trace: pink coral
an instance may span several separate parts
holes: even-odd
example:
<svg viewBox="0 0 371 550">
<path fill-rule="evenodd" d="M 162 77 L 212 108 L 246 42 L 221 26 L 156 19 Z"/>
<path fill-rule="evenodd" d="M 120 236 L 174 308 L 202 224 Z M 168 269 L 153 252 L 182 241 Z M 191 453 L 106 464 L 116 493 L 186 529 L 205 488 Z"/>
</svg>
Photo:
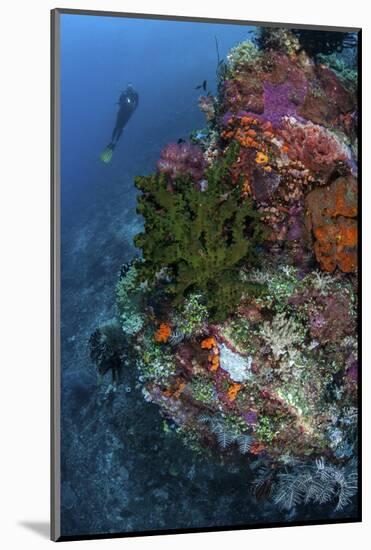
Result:
<svg viewBox="0 0 371 550">
<path fill-rule="evenodd" d="M 347 149 L 336 137 L 323 127 L 309 122 L 305 124 L 300 123 L 292 117 L 288 117 L 283 120 L 283 126 L 281 131 L 281 135 L 285 140 L 289 148 L 288 153 L 291 160 L 299 160 L 308 168 L 314 172 L 322 174 L 330 173 L 338 162 L 348 163 L 350 159 L 350 155 Z"/>
<path fill-rule="evenodd" d="M 180 143 L 182 144 L 171 143 L 164 148 L 161 153 L 160 158 L 157 164 L 157 168 L 160 173 L 167 174 L 171 180 L 175 180 L 179 176 L 191 175 L 192 179 L 198 182 L 202 180 L 206 166 L 206 162 L 204 158 L 202 150 L 197 146 L 190 143 Z"/>
</svg>

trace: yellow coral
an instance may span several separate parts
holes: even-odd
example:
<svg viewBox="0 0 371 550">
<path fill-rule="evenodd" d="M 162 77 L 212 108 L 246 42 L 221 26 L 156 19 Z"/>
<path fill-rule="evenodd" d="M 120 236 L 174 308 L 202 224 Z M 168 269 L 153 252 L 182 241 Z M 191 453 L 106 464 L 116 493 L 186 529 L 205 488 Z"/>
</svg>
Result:
<svg viewBox="0 0 371 550">
<path fill-rule="evenodd" d="M 242 195 L 245 196 L 249 195 L 251 191 L 249 179 L 246 177 L 244 180 L 242 188 Z"/>
<path fill-rule="evenodd" d="M 258 164 L 266 164 L 268 161 L 268 156 L 264 153 L 260 151 L 256 154 L 255 161 Z"/>
<path fill-rule="evenodd" d="M 213 372 L 218 370 L 220 362 L 219 357 L 218 355 L 214 355 L 214 356 L 211 361 L 210 371 L 212 371 Z"/>
<path fill-rule="evenodd" d="M 234 401 L 236 399 L 237 395 L 240 390 L 243 384 L 235 383 L 228 389 L 228 398 L 230 401 Z"/>
<path fill-rule="evenodd" d="M 173 395 L 175 398 L 179 398 L 180 395 L 184 390 L 186 386 L 186 382 L 184 381 L 180 381 L 178 387 L 176 390 Z"/>
</svg>

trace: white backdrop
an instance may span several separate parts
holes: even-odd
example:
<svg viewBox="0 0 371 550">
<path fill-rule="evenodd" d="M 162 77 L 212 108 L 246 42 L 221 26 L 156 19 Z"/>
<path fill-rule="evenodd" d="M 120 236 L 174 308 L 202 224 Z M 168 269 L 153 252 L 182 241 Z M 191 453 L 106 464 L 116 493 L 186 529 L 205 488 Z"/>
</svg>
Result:
<svg viewBox="0 0 371 550">
<path fill-rule="evenodd" d="M 370 221 L 371 217 L 370 168 L 371 147 L 370 138 L 370 72 L 371 62 L 368 2 L 364 0 L 311 1 L 273 0 L 253 3 L 230 0 L 226 2 L 187 0 L 136 0 L 134 4 L 123 0 L 63 1 L 60 6 L 49 0 L 19 0 L 2 4 L 0 30 L 0 138 L 1 142 L 0 257 L 0 346 L 1 362 L 0 419 L 1 423 L 0 482 L 0 545 L 8 550 L 18 548 L 37 549 L 53 544 L 48 539 L 49 499 L 49 10 L 55 7 L 95 9 L 181 15 L 206 16 L 266 21 L 364 27 L 364 175 L 363 180 L 364 230 L 363 234 L 364 276 L 364 416 L 364 524 L 286 528 L 237 532 L 141 538 L 69 543 L 74 547 L 89 544 L 90 547 L 124 545 L 131 549 L 165 549 L 177 544 L 179 548 L 208 546 L 218 549 L 227 546 L 285 549 L 323 549 L 327 547 L 348 550 L 353 547 L 365 548 L 367 538 L 371 540 L 369 495 L 370 489 L 370 368 L 370 288 Z"/>
</svg>

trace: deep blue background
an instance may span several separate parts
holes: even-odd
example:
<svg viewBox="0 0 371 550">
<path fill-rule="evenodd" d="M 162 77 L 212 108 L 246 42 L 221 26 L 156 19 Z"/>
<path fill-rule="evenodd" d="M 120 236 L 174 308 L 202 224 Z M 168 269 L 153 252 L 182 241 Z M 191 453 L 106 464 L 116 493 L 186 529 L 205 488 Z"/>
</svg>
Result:
<svg viewBox="0 0 371 550">
<path fill-rule="evenodd" d="M 207 78 L 211 91 L 215 90 L 217 57 L 214 36 L 218 38 L 221 57 L 225 56 L 229 49 L 254 31 L 253 27 L 173 21 L 143 20 L 63 14 L 61 22 L 62 182 L 63 214 L 68 216 L 73 206 L 88 204 L 96 185 L 107 185 L 107 200 L 110 192 L 109 185 L 113 178 L 125 178 L 129 166 L 134 166 L 139 173 L 153 168 L 153 164 L 163 146 L 171 140 L 187 136 L 192 129 L 204 126 L 204 117 L 197 107 L 199 92 L 194 87 Z M 115 103 L 128 82 L 132 82 L 140 97 L 140 106 L 124 132 L 112 163 L 108 168 L 99 162 L 99 153 L 110 140 L 117 109 Z M 77 218 L 74 212 L 73 219 L 67 218 L 68 222 L 76 222 Z"/>
<path fill-rule="evenodd" d="M 205 119 L 198 107 L 199 92 L 194 88 L 206 79 L 210 90 L 215 91 L 217 58 L 215 35 L 218 39 L 221 58 L 225 57 L 229 49 L 252 34 L 255 29 L 245 26 L 154 20 L 145 20 L 62 14 L 61 19 L 61 144 L 62 290 L 61 294 L 62 360 L 62 534 L 69 535 L 154 529 L 215 526 L 261 520 L 261 511 L 250 512 L 245 472 L 232 471 L 197 457 L 185 448 L 176 435 L 164 434 L 163 421 L 157 408 L 145 402 L 135 383 L 135 367 L 125 373 L 125 392 L 106 399 L 97 385 L 97 376 L 89 357 L 88 338 L 96 327 L 114 316 L 115 286 L 120 266 L 134 255 L 133 237 L 141 228 L 141 221 L 136 212 L 136 192 L 133 182 L 135 176 L 153 171 L 161 150 L 168 142 L 187 137 L 191 131 L 205 126 Z M 105 166 L 99 159 L 100 153 L 109 142 L 117 111 L 117 98 L 130 81 L 139 93 L 139 107 L 126 127 L 110 164 Z"/>
</svg>

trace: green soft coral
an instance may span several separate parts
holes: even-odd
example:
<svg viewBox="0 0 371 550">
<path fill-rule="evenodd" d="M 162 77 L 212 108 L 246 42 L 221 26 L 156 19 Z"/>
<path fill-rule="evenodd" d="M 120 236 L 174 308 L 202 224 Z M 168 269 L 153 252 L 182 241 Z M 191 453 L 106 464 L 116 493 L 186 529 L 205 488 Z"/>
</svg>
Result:
<svg viewBox="0 0 371 550">
<path fill-rule="evenodd" d="M 256 245 L 262 240 L 262 232 L 259 222 L 259 216 L 248 200 L 241 200 L 242 181 L 232 187 L 229 177 L 229 167 L 238 155 L 238 146 L 231 147 L 224 157 L 208 169 L 205 175 L 208 188 L 200 192 L 189 178 L 179 178 L 175 182 L 173 191 L 169 191 L 166 178 L 163 174 L 155 174 L 136 178 L 136 187 L 143 192 L 138 199 L 138 212 L 143 215 L 145 231 L 135 238 L 135 245 L 142 250 L 143 262 L 140 266 L 141 277 L 152 282 L 163 268 L 168 268 L 171 274 L 171 282 L 169 288 L 173 295 L 175 303 L 179 303 L 184 297 L 193 292 L 200 292 L 205 298 L 206 306 L 214 320 L 223 320 L 236 307 L 246 286 L 239 278 L 239 268 L 242 262 L 252 262 L 256 256 Z"/>
</svg>

